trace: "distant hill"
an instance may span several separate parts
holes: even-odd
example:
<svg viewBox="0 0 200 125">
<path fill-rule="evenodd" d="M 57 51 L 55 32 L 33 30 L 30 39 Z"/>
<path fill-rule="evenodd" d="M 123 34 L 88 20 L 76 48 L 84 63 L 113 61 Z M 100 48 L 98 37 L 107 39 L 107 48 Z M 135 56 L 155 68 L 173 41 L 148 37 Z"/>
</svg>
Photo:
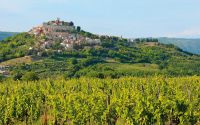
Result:
<svg viewBox="0 0 200 125">
<path fill-rule="evenodd" d="M 6 38 L 14 35 L 18 33 L 14 32 L 4 32 L 0 31 L 0 40 L 2 40 Z"/>
<path fill-rule="evenodd" d="M 159 38 L 159 42 L 161 43 L 168 44 L 174 44 L 174 45 L 179 47 L 185 51 L 190 52 L 196 54 L 200 54 L 200 39 L 192 39 L 176 38 Z"/>
</svg>

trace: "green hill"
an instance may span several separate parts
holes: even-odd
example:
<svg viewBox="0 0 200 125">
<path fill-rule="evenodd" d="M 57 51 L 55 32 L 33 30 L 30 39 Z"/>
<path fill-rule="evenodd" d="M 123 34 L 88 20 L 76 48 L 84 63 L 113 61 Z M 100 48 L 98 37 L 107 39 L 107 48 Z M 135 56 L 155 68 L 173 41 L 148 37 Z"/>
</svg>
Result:
<svg viewBox="0 0 200 125">
<path fill-rule="evenodd" d="M 200 39 L 192 39 L 176 38 L 159 38 L 159 42 L 166 44 L 173 44 L 179 47 L 185 51 L 192 52 L 190 53 L 200 54 Z"/>
<path fill-rule="evenodd" d="M 67 78 L 74 77 L 80 77 L 85 76 L 103 78 L 107 77 L 116 78 L 124 76 L 142 76 L 140 77 L 156 75 L 177 76 L 183 76 L 200 75 L 200 56 L 189 53 L 171 44 L 160 44 L 157 39 L 136 39 L 135 41 L 131 42 L 123 38 L 112 36 L 100 36 L 78 29 L 71 30 L 73 31 L 61 32 L 66 33 L 71 37 L 66 39 L 65 48 L 62 44 L 64 43 L 59 36 L 53 39 L 49 37 L 49 35 L 35 35 L 31 33 L 21 33 L 6 39 L 0 42 L 0 65 L 9 65 L 10 76 L 17 79 L 21 79 L 25 75 L 30 72 L 34 72 L 41 78 L 63 76 Z M 73 39 L 80 42 L 79 43 L 67 44 Z M 85 42 L 86 40 L 91 41 L 102 41 L 99 43 L 95 43 Z M 77 39 L 71 38 L 73 35 Z M 74 45 L 70 49 L 69 45 Z M 71 25 L 70 23 L 65 25 Z"/>
</svg>

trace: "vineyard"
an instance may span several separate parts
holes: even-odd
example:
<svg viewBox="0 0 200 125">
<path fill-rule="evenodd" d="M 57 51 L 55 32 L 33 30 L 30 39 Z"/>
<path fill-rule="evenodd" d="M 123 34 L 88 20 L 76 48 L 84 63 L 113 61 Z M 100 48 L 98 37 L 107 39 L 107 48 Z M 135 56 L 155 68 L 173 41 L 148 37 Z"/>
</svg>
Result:
<svg viewBox="0 0 200 125">
<path fill-rule="evenodd" d="M 143 78 L 130 77 L 115 79 L 100 79 L 84 78 L 67 80 L 60 78 L 53 80 L 42 80 L 34 82 L 27 82 L 7 80 L 0 84 L 0 125 L 10 125 L 14 124 L 19 125 L 95 125 L 93 124 L 102 125 L 146 125 L 171 125 L 169 124 L 178 125 L 196 125 L 200 124 L 200 77 L 194 76 L 195 77 L 169 78 L 157 76 L 159 77 Z"/>
</svg>

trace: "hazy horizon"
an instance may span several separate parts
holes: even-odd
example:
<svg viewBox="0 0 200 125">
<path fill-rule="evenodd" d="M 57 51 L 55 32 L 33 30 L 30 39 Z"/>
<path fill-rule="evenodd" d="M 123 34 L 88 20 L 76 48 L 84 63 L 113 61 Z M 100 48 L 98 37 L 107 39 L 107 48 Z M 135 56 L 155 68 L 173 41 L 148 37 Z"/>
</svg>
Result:
<svg viewBox="0 0 200 125">
<path fill-rule="evenodd" d="M 0 0 L 1 4 L 0 9 L 1 20 L 0 21 L 0 31 L 22 32 L 30 30 L 34 26 L 38 25 L 45 21 L 56 19 L 58 17 L 62 20 L 69 21 L 73 21 L 75 25 L 80 26 L 85 30 L 96 34 L 105 35 L 109 35 L 122 36 L 127 38 L 148 37 L 161 37 L 184 38 L 200 38 L 200 17 L 198 13 L 200 11 L 199 4 L 200 6 L 200 1 L 196 0 L 189 1 L 187 0 L 175 0 L 161 1 L 157 0 L 147 1 L 143 0 L 139 1 L 131 0 L 86 0 L 82 1 L 76 0 L 45 0 L 41 1 L 37 0 L 14 0 L 10 2 L 6 0 Z"/>
</svg>

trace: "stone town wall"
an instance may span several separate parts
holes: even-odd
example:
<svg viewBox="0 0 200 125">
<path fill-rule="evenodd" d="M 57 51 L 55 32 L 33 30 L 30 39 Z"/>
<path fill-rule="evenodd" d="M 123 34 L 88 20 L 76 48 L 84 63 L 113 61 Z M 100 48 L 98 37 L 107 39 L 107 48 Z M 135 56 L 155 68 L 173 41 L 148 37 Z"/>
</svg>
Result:
<svg viewBox="0 0 200 125">
<path fill-rule="evenodd" d="M 46 30 L 49 30 L 50 29 L 55 32 L 69 31 L 71 31 L 75 30 L 75 26 L 69 26 L 55 25 L 49 25 L 44 23 L 43 26 Z"/>
</svg>

